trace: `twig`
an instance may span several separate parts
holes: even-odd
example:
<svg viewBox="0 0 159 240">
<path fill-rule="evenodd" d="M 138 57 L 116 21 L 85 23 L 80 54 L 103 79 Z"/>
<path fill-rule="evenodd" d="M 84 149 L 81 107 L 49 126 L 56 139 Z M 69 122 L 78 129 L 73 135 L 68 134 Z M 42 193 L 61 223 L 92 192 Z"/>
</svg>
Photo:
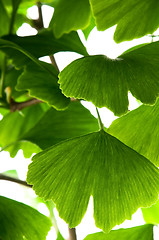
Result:
<svg viewBox="0 0 159 240">
<path fill-rule="evenodd" d="M 69 240 L 77 240 L 76 233 L 76 229 L 74 228 L 70 228 L 68 229 L 69 233 Z"/>
<path fill-rule="evenodd" d="M 21 110 L 26 107 L 40 103 L 42 103 L 42 101 L 38 99 L 33 98 L 33 99 L 23 102 L 16 102 L 12 99 L 11 98 L 10 109 L 11 112 L 15 112 L 17 110 Z"/>
<path fill-rule="evenodd" d="M 27 187 L 32 188 L 32 185 L 27 184 L 27 182 L 25 181 L 23 181 L 19 179 L 15 178 L 2 174 L 0 174 L 0 180 L 4 180 L 9 181 L 20 184 Z"/>
<path fill-rule="evenodd" d="M 49 57 L 53 66 L 57 69 L 58 72 L 60 72 L 57 64 L 55 59 L 53 55 L 50 55 Z"/>
</svg>

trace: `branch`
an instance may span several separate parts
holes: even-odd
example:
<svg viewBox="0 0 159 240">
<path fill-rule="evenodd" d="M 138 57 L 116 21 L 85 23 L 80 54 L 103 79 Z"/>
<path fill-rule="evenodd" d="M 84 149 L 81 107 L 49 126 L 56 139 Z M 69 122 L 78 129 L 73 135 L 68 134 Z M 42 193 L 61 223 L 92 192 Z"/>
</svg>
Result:
<svg viewBox="0 0 159 240">
<path fill-rule="evenodd" d="M 26 107 L 40 103 L 42 103 L 42 101 L 38 99 L 33 98 L 33 99 L 23 102 L 16 102 L 12 99 L 11 98 L 10 109 L 11 112 L 15 112 L 17 110 L 19 111 Z"/>
<path fill-rule="evenodd" d="M 9 181 L 20 184 L 27 187 L 32 188 L 32 185 L 27 184 L 27 182 L 25 181 L 23 181 L 19 179 L 7 176 L 8 175 L 0 174 L 0 180 L 4 180 Z"/>
<path fill-rule="evenodd" d="M 70 228 L 68 229 L 69 231 L 69 240 L 77 240 L 76 233 L 76 229 L 74 228 Z"/>
</svg>

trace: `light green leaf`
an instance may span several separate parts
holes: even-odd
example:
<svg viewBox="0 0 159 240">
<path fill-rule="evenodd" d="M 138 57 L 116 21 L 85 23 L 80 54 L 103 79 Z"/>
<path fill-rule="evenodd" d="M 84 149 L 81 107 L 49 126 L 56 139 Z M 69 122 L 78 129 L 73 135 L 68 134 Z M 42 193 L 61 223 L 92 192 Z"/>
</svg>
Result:
<svg viewBox="0 0 159 240">
<path fill-rule="evenodd" d="M 9 31 L 9 26 L 10 20 L 8 14 L 4 5 L 2 1 L 0 1 L 0 36 L 1 36 L 8 33 Z"/>
<path fill-rule="evenodd" d="M 56 110 L 52 108 L 48 110 L 35 126 L 23 135 L 22 138 L 24 140 L 30 141 L 36 144 L 41 148 L 44 149 L 62 141 L 71 138 L 79 136 L 98 130 L 98 124 L 97 119 L 94 118 L 87 109 L 86 109 L 78 102 L 74 102 L 69 105 L 69 107 L 64 111 L 56 111 Z"/>
<path fill-rule="evenodd" d="M 99 132 L 95 132 L 87 135 L 62 142 L 39 153 L 32 158 L 32 162 L 29 166 L 27 178 L 28 183 L 33 185 L 33 188 L 37 194 L 45 199 L 52 199 L 55 203 L 60 216 L 68 223 L 71 228 L 77 226 L 81 221 L 86 211 L 91 194 L 93 195 L 94 207 L 94 215 L 96 226 L 108 232 L 116 225 L 121 223 L 126 219 L 131 219 L 131 215 L 140 207 L 144 207 L 149 206 L 158 199 L 159 185 L 159 170 L 148 160 L 134 151 L 112 136 L 102 130 Z"/>
<path fill-rule="evenodd" d="M 76 52 L 83 55 L 88 55 L 86 49 L 82 43 L 79 37 L 77 32 L 72 32 L 68 34 L 64 34 L 61 38 L 57 39 L 54 35 L 52 30 L 44 30 L 40 31 L 37 35 L 32 36 L 20 37 L 16 35 L 10 35 L 3 37 L 3 39 L 15 44 L 26 50 L 26 51 L 31 53 L 31 54 L 37 58 L 44 56 L 51 55 L 61 51 L 71 51 Z M 21 52 L 18 51 L 12 48 L 4 48 L 6 49 L 1 49 L 9 55 L 9 57 L 13 58 L 16 63 L 16 65 L 20 66 L 24 65 L 29 62 L 28 61 L 28 57 Z"/>
<path fill-rule="evenodd" d="M 82 30 L 82 31 L 84 35 L 86 40 L 87 40 L 90 33 L 95 26 L 95 20 L 92 14 L 91 17 L 91 18 L 89 26 L 86 26 L 88 27 Z"/>
<path fill-rule="evenodd" d="M 158 136 L 159 128 L 159 124 L 158 120 L 159 116 L 159 100 L 157 100 L 156 105 L 152 106 L 143 105 L 118 119 L 115 120 L 111 125 L 108 130 L 109 133 L 119 139 L 127 145 L 146 157 L 156 165 L 159 166 L 159 146 L 158 148 L 159 140 L 159 134 Z"/>
<path fill-rule="evenodd" d="M 7 240 L 15 239 L 17 240 L 21 240 L 25 238 L 25 239 L 44 240 L 46 239 L 47 234 L 51 227 L 51 221 L 45 216 L 40 213 L 36 210 L 24 204 L 4 197 L 0 196 L 0 239 Z"/>
<path fill-rule="evenodd" d="M 159 2 L 156 0 L 128 0 L 130 1 L 124 0 L 90 0 L 95 18 L 96 19 L 96 23 L 98 30 L 104 30 L 112 26 L 118 24 L 114 35 L 115 42 L 119 42 L 141 37 L 149 33 L 153 33 L 159 26 Z"/>
<path fill-rule="evenodd" d="M 84 240 L 120 240 L 153 240 L 153 225 L 149 224 L 147 224 L 145 225 L 139 226 L 131 228 L 115 230 L 112 231 L 108 234 L 106 234 L 102 232 L 91 234 L 87 236 Z"/>
<path fill-rule="evenodd" d="M 79 29 L 84 29 L 89 25 L 91 14 L 89 2 L 89 0 L 79 0 L 81 1 L 71 0 L 67 1 L 63 0 L 58 0 L 55 7 L 55 10 L 52 21 L 53 29 L 54 33 L 57 38 L 61 37 L 63 34 L 68 33 L 75 30 L 75 31 Z"/>
<path fill-rule="evenodd" d="M 22 137 L 29 129 L 35 125 L 42 116 L 44 112 L 40 105 L 35 105 L 24 109 L 20 112 L 9 113 L 3 117 L 3 118 L 0 122 L 0 146 L 10 152 L 11 157 L 14 157 L 17 153 L 19 149 L 22 149 L 25 157 L 30 157 L 33 153 L 38 152 L 39 152 L 39 147 L 34 144 L 30 143 L 26 141 L 20 141 Z"/>
<path fill-rule="evenodd" d="M 66 67 L 59 75 L 59 83 L 63 93 L 68 97 L 73 97 L 93 102 L 98 107 L 106 107 L 113 111 L 115 115 L 125 114 L 128 109 L 128 89 L 138 99 L 144 103 L 149 104 L 154 104 L 159 92 L 159 82 L 158 78 L 159 72 L 159 42 L 155 42 L 148 44 L 139 46 L 135 49 L 131 49 L 124 53 L 114 60 L 108 58 L 102 55 L 90 56 L 79 59 L 76 60 Z"/>
<path fill-rule="evenodd" d="M 46 102 L 56 108 L 61 110 L 65 109 L 68 105 L 70 101 L 69 99 L 64 96 L 59 88 L 59 86 L 57 82 L 58 80 L 57 76 L 57 72 L 54 67 L 50 64 L 43 62 L 39 61 L 43 68 L 32 62 L 27 65 L 24 71 L 20 77 L 18 78 L 18 82 L 16 88 L 16 89 L 21 91 L 24 90 L 28 90 L 30 95 L 41 100 Z"/>
<path fill-rule="evenodd" d="M 159 199 L 156 204 L 153 205 L 149 208 L 143 208 L 141 209 L 143 214 L 143 217 L 146 223 L 151 223 L 156 225 L 159 224 Z"/>
</svg>

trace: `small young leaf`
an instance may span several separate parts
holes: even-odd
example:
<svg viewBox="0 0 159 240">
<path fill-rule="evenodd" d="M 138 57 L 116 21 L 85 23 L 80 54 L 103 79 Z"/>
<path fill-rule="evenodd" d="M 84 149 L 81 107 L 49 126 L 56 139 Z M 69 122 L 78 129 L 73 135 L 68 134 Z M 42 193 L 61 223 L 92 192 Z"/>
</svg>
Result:
<svg viewBox="0 0 159 240">
<path fill-rule="evenodd" d="M 33 142 L 33 143 L 37 144 L 40 148 L 44 149 L 62 141 L 71 138 L 83 135 L 98 130 L 98 124 L 97 119 L 92 116 L 90 112 L 86 109 L 78 102 L 74 102 L 69 105 L 69 107 L 64 111 L 58 111 L 52 108 L 48 110 L 35 126 L 32 128 L 22 136 L 22 139 Z"/>
<path fill-rule="evenodd" d="M 96 23 L 98 30 L 104 30 L 112 26 L 117 24 L 117 27 L 114 36 L 115 41 L 118 42 L 124 41 L 131 40 L 135 38 L 139 38 L 149 33 L 153 33 L 159 26 L 159 2 L 155 0 L 112 0 L 90 0 L 95 18 L 96 19 Z"/>
<path fill-rule="evenodd" d="M 52 22 L 54 33 L 57 38 L 61 37 L 64 33 L 68 33 L 74 30 L 83 29 L 84 29 L 88 26 L 90 21 L 91 13 L 89 2 L 89 0 L 79 0 L 81 1 L 71 0 L 68 1 L 64 0 L 58 0 L 56 5 L 55 7 L 55 11 L 53 17 Z"/>
<path fill-rule="evenodd" d="M 68 223 L 70 227 L 74 227 L 79 224 L 85 213 L 87 208 L 90 196 L 93 195 L 94 207 L 94 215 L 96 226 L 108 232 L 116 225 L 121 223 L 126 219 L 130 219 L 132 214 L 140 207 L 146 207 L 157 201 L 159 189 L 159 170 L 148 160 L 112 136 L 102 130 L 99 132 L 92 133 L 87 135 L 62 142 L 47 149 L 34 156 L 28 170 L 27 180 L 29 184 L 33 184 L 33 188 L 37 194 L 45 199 L 52 199 L 55 203 L 60 216 Z"/>
<path fill-rule="evenodd" d="M 68 105 L 70 101 L 69 99 L 64 96 L 59 88 L 59 86 L 57 82 L 58 80 L 57 76 L 57 72 L 54 67 L 50 64 L 44 62 L 38 61 L 40 62 L 40 66 L 32 62 L 27 65 L 24 71 L 18 79 L 18 83 L 17 84 L 16 89 L 21 91 L 24 90 L 28 90 L 30 95 L 41 100 L 46 102 L 51 105 L 57 109 L 61 110 L 65 109 Z"/>
<path fill-rule="evenodd" d="M 100 232 L 88 235 L 84 240 L 129 240 L 153 240 L 153 225 L 149 224 L 147 224 L 145 225 L 139 226 L 131 228 L 115 230 L 112 230 L 110 233 L 106 234 L 102 232 Z"/>
<path fill-rule="evenodd" d="M 138 99 L 144 103 L 149 104 L 154 104 L 156 99 L 159 94 L 159 83 L 158 79 L 159 71 L 158 64 L 159 66 L 159 42 L 155 42 L 148 44 L 139 46 L 135 49 L 131 49 L 124 53 L 114 60 L 110 59 L 103 55 L 89 56 L 76 60 L 66 67 L 59 75 L 59 83 L 63 93 L 68 97 L 73 97 L 93 102 L 98 107 L 106 107 L 113 111 L 115 115 L 125 114 L 128 109 L 128 89 Z"/>
<path fill-rule="evenodd" d="M 108 130 L 109 133 L 119 139 L 127 145 L 146 157 L 156 165 L 159 166 L 159 145 L 158 147 L 159 141 L 159 134 L 158 136 L 159 128 L 159 124 L 158 120 L 159 116 L 159 100 L 157 100 L 156 105 L 152 106 L 143 105 L 138 108 L 119 118 L 114 121 L 111 125 Z"/>
<path fill-rule="evenodd" d="M 17 240 L 21 240 L 25 238 L 25 239 L 44 240 L 46 239 L 47 234 L 51 227 L 51 223 L 50 219 L 40 213 L 36 210 L 24 204 L 4 197 L 0 196 L 0 239 L 7 240 L 15 239 Z"/>
</svg>

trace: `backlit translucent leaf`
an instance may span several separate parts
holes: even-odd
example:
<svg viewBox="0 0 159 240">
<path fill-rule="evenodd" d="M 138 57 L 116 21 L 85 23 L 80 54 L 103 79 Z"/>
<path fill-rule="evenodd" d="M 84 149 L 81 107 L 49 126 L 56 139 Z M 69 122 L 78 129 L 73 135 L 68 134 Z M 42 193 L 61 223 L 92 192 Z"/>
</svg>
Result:
<svg viewBox="0 0 159 240">
<path fill-rule="evenodd" d="M 115 120 L 111 125 L 108 130 L 109 133 L 119 139 L 127 145 L 146 157 L 156 165 L 159 166 L 159 133 L 158 135 L 159 129 L 159 100 L 157 100 L 156 105 L 152 106 L 143 105 L 118 119 Z"/>
<path fill-rule="evenodd" d="M 44 112 L 40 105 L 36 105 L 24 109 L 20 112 L 9 113 L 6 115 L 4 117 L 0 122 L 0 145 L 3 149 L 4 147 L 9 146 L 5 149 L 10 152 L 11 157 L 14 157 L 19 149 L 22 149 L 25 157 L 30 157 L 34 152 L 38 152 L 39 151 L 39 147 L 33 144 L 26 141 L 20 141 L 23 135 L 24 134 L 37 123 L 44 113 Z"/>
<path fill-rule="evenodd" d="M 114 38 L 116 42 L 122 42 L 120 41 L 130 40 L 141 37 L 149 33 L 153 33 L 159 26 L 159 2 L 156 0 L 113 0 L 90 0 L 95 18 L 96 19 L 96 23 L 98 30 L 104 30 L 112 26 L 118 24 L 115 33 Z"/>
<path fill-rule="evenodd" d="M 102 232 L 91 234 L 87 236 L 84 240 L 153 240 L 153 225 L 149 224 L 145 225 L 144 225 L 131 228 L 115 230 L 113 230 L 108 234 L 106 234 Z"/>
<path fill-rule="evenodd" d="M 143 208 L 141 209 L 143 214 L 143 217 L 146 223 L 151 223 L 156 225 L 159 224 L 159 199 L 156 204 L 153 205 L 149 208 Z"/>
<path fill-rule="evenodd" d="M 42 30 L 39 34 L 32 36 L 20 37 L 16 35 L 10 35 L 3 37 L 3 39 L 16 44 L 22 48 L 29 52 L 37 58 L 44 56 L 50 55 L 62 51 L 71 51 L 76 52 L 83 55 L 87 55 L 87 52 L 79 37 L 77 32 L 72 32 L 68 34 L 64 34 L 61 38 L 57 39 L 54 35 L 52 30 Z M 26 64 L 29 60 L 27 56 L 20 52 L 12 48 L 6 48 L 1 50 L 5 51 L 11 58 L 15 59 L 16 63 L 18 66 Z"/>
<path fill-rule="evenodd" d="M 55 5 L 55 10 L 52 21 L 53 23 L 53 29 L 56 37 L 61 37 L 64 33 L 68 33 L 74 30 L 83 29 L 84 29 L 89 25 L 91 14 L 89 2 L 89 0 L 79 0 L 81 1 L 73 0 L 68 0 L 70 1 L 62 0 L 58 0 L 56 6 Z"/>
<path fill-rule="evenodd" d="M 34 156 L 28 170 L 27 180 L 29 184 L 33 184 L 33 188 L 37 194 L 45 199 L 52 199 L 55 203 L 60 216 L 68 223 L 71 228 L 79 224 L 85 213 L 89 202 L 90 196 L 93 195 L 94 209 L 94 215 L 96 226 L 107 232 L 111 230 L 116 225 L 121 223 L 126 219 L 130 219 L 132 214 L 140 207 L 145 207 L 150 205 L 157 200 L 159 189 L 159 170 L 148 160 L 134 151 L 112 136 L 102 130 L 99 132 L 95 132 L 87 135 L 62 142 L 47 149 Z"/>
<path fill-rule="evenodd" d="M 110 59 L 103 55 L 89 56 L 76 60 L 66 67 L 59 75 L 59 83 L 63 93 L 67 96 L 91 101 L 98 107 L 107 107 L 117 115 L 120 115 L 126 113 L 128 106 L 128 89 L 138 99 L 144 103 L 149 104 L 154 104 L 159 92 L 159 81 L 158 77 L 159 73 L 159 42 L 155 42 L 148 44 L 139 46 L 135 49 L 130 49 L 114 60 Z"/>
<path fill-rule="evenodd" d="M 88 37 L 90 33 L 95 26 L 95 20 L 93 16 L 91 16 L 91 18 L 90 23 L 88 27 L 82 30 L 82 31 L 84 35 L 86 40 L 87 40 Z"/>
<path fill-rule="evenodd" d="M 32 62 L 27 65 L 24 71 L 20 77 L 18 78 L 18 82 L 17 87 L 16 85 L 17 90 L 28 90 L 30 95 L 46 102 L 56 108 L 61 110 L 66 108 L 69 104 L 70 100 L 64 96 L 59 88 L 59 86 L 57 82 L 58 80 L 57 76 L 57 72 L 54 67 L 50 64 L 43 62 L 39 61 L 43 68 L 35 63 Z"/>
<path fill-rule="evenodd" d="M 48 232 L 50 230 L 51 226 L 51 221 L 45 216 L 40 213 L 36 210 L 24 204 L 4 197 L 0 196 L 0 239 L 5 240 L 9 240 L 13 239 L 20 240 L 24 239 L 45 240 Z"/>
<path fill-rule="evenodd" d="M 98 130 L 98 124 L 97 119 L 92 116 L 89 111 L 82 106 L 79 102 L 74 102 L 69 105 L 69 107 L 64 111 L 58 111 L 52 108 L 48 110 L 45 114 L 34 127 L 27 132 L 21 137 L 24 139 L 32 142 L 36 144 L 41 148 L 44 149 L 62 141 L 71 138 L 79 136 Z"/>
</svg>

